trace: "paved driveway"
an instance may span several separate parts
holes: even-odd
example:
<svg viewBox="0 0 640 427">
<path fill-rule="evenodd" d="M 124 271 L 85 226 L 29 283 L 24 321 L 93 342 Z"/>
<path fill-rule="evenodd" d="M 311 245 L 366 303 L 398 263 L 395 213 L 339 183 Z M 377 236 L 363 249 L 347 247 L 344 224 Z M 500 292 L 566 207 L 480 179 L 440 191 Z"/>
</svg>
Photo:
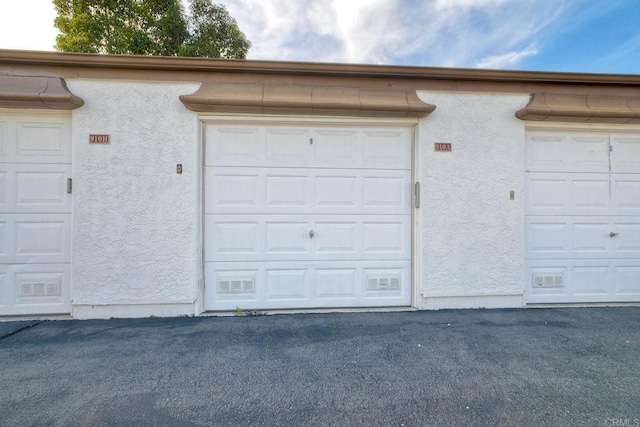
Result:
<svg viewBox="0 0 640 427">
<path fill-rule="evenodd" d="M 247 426 L 357 425 L 412 426 L 437 425 L 561 425 L 640 426 L 640 308 L 578 308 L 287 315 L 251 317 L 146 319 L 134 320 L 17 322 L 0 324 L 0 398 L 0 425 L 172 425 L 181 426 L 214 425 Z"/>
</svg>

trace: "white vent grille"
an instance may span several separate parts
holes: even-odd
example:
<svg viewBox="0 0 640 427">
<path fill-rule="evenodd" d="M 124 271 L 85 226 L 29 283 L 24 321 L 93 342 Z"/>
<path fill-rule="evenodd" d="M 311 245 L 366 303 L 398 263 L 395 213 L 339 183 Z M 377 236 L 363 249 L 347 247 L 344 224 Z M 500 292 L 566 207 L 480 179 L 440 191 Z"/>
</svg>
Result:
<svg viewBox="0 0 640 427">
<path fill-rule="evenodd" d="M 560 288 L 564 286 L 563 281 L 563 275 L 537 275 L 533 277 L 533 288 Z"/>
<path fill-rule="evenodd" d="M 367 290 L 400 290 L 400 279 L 397 277 L 369 277 L 367 280 Z"/>
<path fill-rule="evenodd" d="M 34 297 L 57 296 L 61 296 L 61 289 L 60 282 L 35 282 L 31 283 L 27 282 L 28 283 L 19 283 L 19 297 Z"/>
<path fill-rule="evenodd" d="M 218 280 L 218 293 L 254 293 L 254 279 L 238 279 L 236 280 Z"/>
</svg>

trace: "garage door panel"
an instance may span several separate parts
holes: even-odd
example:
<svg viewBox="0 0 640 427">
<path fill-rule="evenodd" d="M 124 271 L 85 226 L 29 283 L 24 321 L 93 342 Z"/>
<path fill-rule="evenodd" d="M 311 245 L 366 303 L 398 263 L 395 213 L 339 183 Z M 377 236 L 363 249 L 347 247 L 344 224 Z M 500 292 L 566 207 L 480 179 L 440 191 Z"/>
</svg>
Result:
<svg viewBox="0 0 640 427">
<path fill-rule="evenodd" d="M 601 295 L 605 296 L 610 293 L 609 278 L 610 269 L 609 262 L 606 261 L 599 265 L 581 266 L 574 266 L 572 271 L 573 275 L 572 279 L 573 287 L 573 293 L 576 297 L 580 297 L 590 295 Z"/>
<path fill-rule="evenodd" d="M 345 268 L 339 269 L 333 268 L 315 269 L 315 299 L 319 301 L 340 299 L 341 300 L 351 300 L 355 301 L 358 296 L 356 287 L 357 269 L 353 268 Z"/>
<path fill-rule="evenodd" d="M 406 214 L 411 209 L 411 172 L 403 170 L 348 170 L 332 169 L 209 167 L 205 170 L 206 176 L 205 185 L 209 190 L 205 197 L 205 213 L 212 213 L 311 214 Z"/>
<path fill-rule="evenodd" d="M 581 175 L 573 174 L 569 185 L 573 198 L 571 208 L 576 214 L 583 215 L 593 212 L 595 214 L 608 211 L 610 202 L 609 193 L 609 176 L 604 174 L 588 175 Z"/>
<path fill-rule="evenodd" d="M 70 280 L 70 267 L 68 263 L 56 264 L 32 264 L 0 264 L 0 282 L 1 290 L 0 311 L 3 315 L 40 314 L 56 314 L 69 313 L 70 297 L 68 284 Z"/>
<path fill-rule="evenodd" d="M 286 208 L 288 212 L 290 207 L 301 208 L 309 207 L 309 176 L 305 174 L 301 175 L 294 175 L 291 173 L 281 174 L 277 172 L 266 172 L 265 180 L 266 180 L 266 207 Z"/>
<path fill-rule="evenodd" d="M 205 259 L 215 259 L 216 256 L 236 257 L 251 254 L 258 257 L 260 251 L 260 247 L 259 240 L 261 236 L 261 227 L 259 223 L 251 218 L 246 218 L 243 220 L 234 220 L 231 217 L 218 220 L 211 216 L 207 216 L 206 223 L 206 242 L 210 244 L 206 247 L 206 255 Z"/>
<path fill-rule="evenodd" d="M 4 170 L 0 170 L 0 208 L 2 212 L 5 212 L 8 207 L 9 202 L 8 198 L 9 190 L 8 191 L 9 183 L 9 175 L 4 165 L 0 163 L 0 167 Z"/>
<path fill-rule="evenodd" d="M 345 208 L 353 209 L 357 207 L 361 196 L 358 190 L 358 184 L 362 181 L 356 174 L 340 175 L 331 175 L 324 173 L 315 177 L 315 190 L 316 198 L 315 203 L 317 207 L 334 208 L 340 209 Z"/>
<path fill-rule="evenodd" d="M 528 260 L 526 268 L 525 282 L 528 298 L 528 302 L 556 302 L 559 300 L 565 300 L 571 295 L 572 289 L 571 272 L 570 263 L 566 260 Z"/>
<path fill-rule="evenodd" d="M 394 208 L 402 208 L 407 205 L 407 182 L 404 176 L 391 177 L 385 176 L 365 176 L 363 186 L 364 206 L 381 209 Z"/>
<path fill-rule="evenodd" d="M 8 225 L 6 217 L 0 217 L 0 260 L 6 259 L 9 251 L 9 248 L 14 246 L 13 242 L 8 242 L 11 235 L 8 231 L 10 224 Z"/>
<path fill-rule="evenodd" d="M 372 221 L 367 221 L 362 224 L 363 232 L 363 253 L 375 257 L 381 254 L 396 254 L 401 257 L 407 255 L 408 241 L 410 238 L 409 224 L 410 218 L 406 217 L 404 222 L 392 222 L 388 220 L 384 222 Z"/>
<path fill-rule="evenodd" d="M 239 165 L 248 166 L 265 164 L 265 146 L 264 129 L 253 126 L 206 126 L 205 165 Z"/>
<path fill-rule="evenodd" d="M 571 242 L 572 256 L 581 258 L 588 257 L 608 257 L 610 250 L 611 239 L 608 234 L 610 227 L 606 219 L 600 219 L 594 218 L 574 220 L 572 225 Z"/>
<path fill-rule="evenodd" d="M 527 218 L 527 250 L 531 258 L 548 258 L 551 256 L 568 257 L 570 253 L 571 224 L 562 218 Z"/>
<path fill-rule="evenodd" d="M 410 288 L 410 261 L 393 261 L 330 261 L 296 262 L 286 261 L 273 263 L 259 262 L 246 263 L 236 262 L 205 263 L 207 308 L 213 310 L 255 309 L 258 305 L 261 309 L 293 309 L 339 307 L 358 307 L 364 304 L 369 307 L 409 305 L 411 301 Z M 249 282 L 253 280 L 264 285 L 257 285 L 251 290 L 241 292 L 241 281 Z M 217 289 L 227 290 L 230 281 L 237 281 L 236 292 L 222 292 Z"/>
<path fill-rule="evenodd" d="M 205 130 L 206 139 L 205 150 L 205 166 L 302 167 L 329 168 L 411 169 L 411 130 L 404 127 L 375 129 L 359 127 L 334 127 L 328 126 L 308 127 L 208 125 Z"/>
<path fill-rule="evenodd" d="M 64 164 L 59 165 L 0 163 L 0 208 L 4 213 L 15 212 L 71 212 L 71 199 L 66 191 L 67 187 L 66 183 L 71 174 L 71 166 Z"/>
<path fill-rule="evenodd" d="M 552 303 L 633 302 L 640 300 L 640 265 L 632 260 L 559 260 L 538 260 L 528 261 L 526 270 L 527 300 L 531 303 Z M 544 281 L 546 285 L 540 286 Z"/>
<path fill-rule="evenodd" d="M 205 218 L 206 239 L 205 261 L 264 261 L 269 260 L 280 261 L 284 260 L 379 259 L 410 259 L 411 216 L 361 215 L 344 216 L 330 215 L 253 215 L 207 214 Z"/>
<path fill-rule="evenodd" d="M 567 194 L 570 193 L 570 177 L 565 174 L 536 173 L 534 174 L 527 174 L 527 182 L 526 203 L 527 211 L 533 215 L 557 215 L 562 213 L 569 208 L 571 201 L 567 198 Z"/>
<path fill-rule="evenodd" d="M 309 272 L 307 269 L 293 268 L 267 268 L 265 272 L 265 287 L 266 293 L 265 298 L 266 304 L 270 304 L 270 301 L 275 301 L 276 304 L 286 302 L 297 304 L 292 300 L 304 300 L 308 299 L 309 283 Z"/>
<path fill-rule="evenodd" d="M 611 174 L 611 197 L 612 209 L 616 215 L 625 215 L 636 216 L 640 215 L 640 175 L 626 174 Z"/>
<path fill-rule="evenodd" d="M 552 257 L 565 258 L 607 258 L 611 259 L 624 258 L 640 258 L 640 219 L 627 217 L 591 216 L 528 216 L 526 220 L 527 237 L 526 235 L 528 259 L 547 259 Z"/>
<path fill-rule="evenodd" d="M 63 255 L 65 251 L 64 243 L 65 229 L 65 225 L 64 221 L 51 221 L 45 222 L 21 221 L 16 223 L 16 256 L 29 255 Z"/>
<path fill-rule="evenodd" d="M 365 130 L 366 141 L 363 145 L 363 162 L 362 167 L 367 168 L 400 169 L 411 170 L 411 140 L 407 129 L 398 129 L 396 130 Z"/>
<path fill-rule="evenodd" d="M 302 222 L 284 221 L 270 220 L 265 222 L 266 235 L 265 242 L 266 246 L 265 251 L 265 256 L 283 254 L 281 253 L 292 254 L 309 254 L 310 239 L 308 235 L 311 229 L 311 225 L 306 221 Z"/>
<path fill-rule="evenodd" d="M 354 168 L 359 166 L 359 149 L 361 145 L 356 130 L 352 129 L 348 130 L 330 129 L 318 129 L 315 134 L 315 144 L 314 142 L 315 158 L 318 163 L 330 168 Z"/>
<path fill-rule="evenodd" d="M 640 175 L 628 174 L 591 174 L 569 173 L 527 173 L 526 178 L 527 191 L 526 198 L 526 206 L 528 215 L 631 215 L 635 216 L 640 215 Z"/>
<path fill-rule="evenodd" d="M 616 294 L 628 294 L 640 296 L 640 265 L 615 265 L 613 268 L 614 279 L 613 281 L 616 285 Z"/>
<path fill-rule="evenodd" d="M 640 259 L 640 218 L 626 218 L 614 218 L 613 225 L 611 228 L 617 235 L 611 238 L 613 246 L 614 256 L 619 258 L 630 257 L 634 257 Z"/>
<path fill-rule="evenodd" d="M 314 241 L 316 252 L 328 257 L 342 257 L 346 254 L 356 254 L 359 248 L 358 243 L 360 233 L 359 229 L 359 225 L 356 220 L 350 221 L 344 219 L 339 221 L 323 220 L 318 220 L 314 222 L 314 229 L 318 236 L 318 239 Z"/>
<path fill-rule="evenodd" d="M 631 134 L 621 135 L 612 134 L 611 141 L 612 150 L 610 154 L 611 162 L 611 171 L 617 173 L 629 173 L 640 174 L 640 136 Z"/>
<path fill-rule="evenodd" d="M 311 166 L 313 162 L 311 138 L 312 138 L 310 131 L 306 128 L 272 128 L 266 130 L 266 159 L 269 165 L 294 165 L 298 167 Z"/>
<path fill-rule="evenodd" d="M 66 146 L 63 130 L 64 126 L 59 124 L 19 122 L 17 124 L 17 150 L 18 155 L 29 156 L 35 155 L 58 156 L 65 156 Z"/>
<path fill-rule="evenodd" d="M 559 132 L 528 132 L 527 137 L 527 171 L 532 172 L 609 172 L 609 134 L 586 133 L 571 134 Z"/>
<path fill-rule="evenodd" d="M 20 209 L 30 205 L 47 206 L 57 207 L 65 205 L 66 197 L 66 187 L 65 183 L 67 174 L 65 171 L 51 172 L 18 172 L 16 175 L 16 209 Z"/>
<path fill-rule="evenodd" d="M 236 211 L 240 209 L 255 209 L 260 203 L 260 185 L 261 183 L 259 175 L 246 170 L 233 172 L 225 170 L 215 172 L 207 167 L 205 184 L 206 188 L 215 189 L 215 192 L 209 192 L 205 198 L 205 212 L 213 212 L 217 210 L 225 210 Z"/>
<path fill-rule="evenodd" d="M 71 258 L 70 243 L 71 214 L 0 214 L 0 263 L 25 263 L 70 262 Z"/>
<path fill-rule="evenodd" d="M 591 172 L 609 172 L 609 134 L 583 134 L 570 137 L 570 150 L 568 154 L 570 161 L 570 171 Z"/>
<path fill-rule="evenodd" d="M 528 172 L 545 171 L 567 171 L 569 167 L 566 158 L 565 154 L 568 150 L 569 141 L 566 135 L 537 132 L 534 133 L 530 132 L 527 135 L 526 153 L 527 157 L 527 164 L 526 169 Z"/>
<path fill-rule="evenodd" d="M 71 163 L 70 131 L 70 124 L 67 118 L 35 116 L 22 116 L 25 117 L 9 116 L 0 124 L 0 152 L 2 152 L 2 161 L 9 163 Z"/>
<path fill-rule="evenodd" d="M 7 288 L 11 282 L 9 280 L 8 275 L 4 268 L 4 266 L 0 264 L 0 312 L 5 315 L 4 311 L 6 308 L 14 298 L 10 298 L 9 292 Z"/>
<path fill-rule="evenodd" d="M 208 295 L 214 295 L 216 300 L 221 301 L 229 300 L 230 301 L 249 301 L 253 303 L 257 302 L 257 291 L 256 284 L 260 278 L 258 276 L 260 272 L 256 269 L 248 269 L 246 264 L 240 263 L 233 264 L 219 268 L 215 263 L 205 263 L 205 276 L 207 279 L 206 291 Z"/>
<path fill-rule="evenodd" d="M 610 198 L 610 179 L 608 174 L 554 173 L 528 173 L 526 177 L 527 192 L 526 205 L 528 215 L 606 215 L 612 213 Z"/>
</svg>

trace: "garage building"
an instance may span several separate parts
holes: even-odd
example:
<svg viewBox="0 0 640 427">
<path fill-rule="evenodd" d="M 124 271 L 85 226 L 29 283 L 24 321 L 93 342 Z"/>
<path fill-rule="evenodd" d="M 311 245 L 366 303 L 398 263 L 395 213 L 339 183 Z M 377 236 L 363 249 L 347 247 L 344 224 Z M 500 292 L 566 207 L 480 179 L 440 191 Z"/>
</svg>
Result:
<svg viewBox="0 0 640 427">
<path fill-rule="evenodd" d="M 361 65 L 76 54 L 0 50 L 0 316 L 69 315 L 76 318 L 171 316 L 247 310 L 291 310 L 399 308 L 416 309 L 518 307 L 552 304 L 640 304 L 640 76 L 600 75 Z"/>
</svg>

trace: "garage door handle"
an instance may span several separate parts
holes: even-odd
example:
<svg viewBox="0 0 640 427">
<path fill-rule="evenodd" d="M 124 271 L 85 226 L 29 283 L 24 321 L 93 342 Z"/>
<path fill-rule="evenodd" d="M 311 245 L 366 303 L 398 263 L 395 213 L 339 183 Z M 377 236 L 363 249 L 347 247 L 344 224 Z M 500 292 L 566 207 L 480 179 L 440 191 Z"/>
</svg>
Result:
<svg viewBox="0 0 640 427">
<path fill-rule="evenodd" d="M 313 238 L 315 233 L 314 232 L 313 228 L 311 231 L 310 229 L 309 236 L 311 238 Z"/>
<path fill-rule="evenodd" d="M 610 237 L 614 237 L 618 235 L 620 233 L 615 232 L 611 232 L 609 235 Z"/>
</svg>

